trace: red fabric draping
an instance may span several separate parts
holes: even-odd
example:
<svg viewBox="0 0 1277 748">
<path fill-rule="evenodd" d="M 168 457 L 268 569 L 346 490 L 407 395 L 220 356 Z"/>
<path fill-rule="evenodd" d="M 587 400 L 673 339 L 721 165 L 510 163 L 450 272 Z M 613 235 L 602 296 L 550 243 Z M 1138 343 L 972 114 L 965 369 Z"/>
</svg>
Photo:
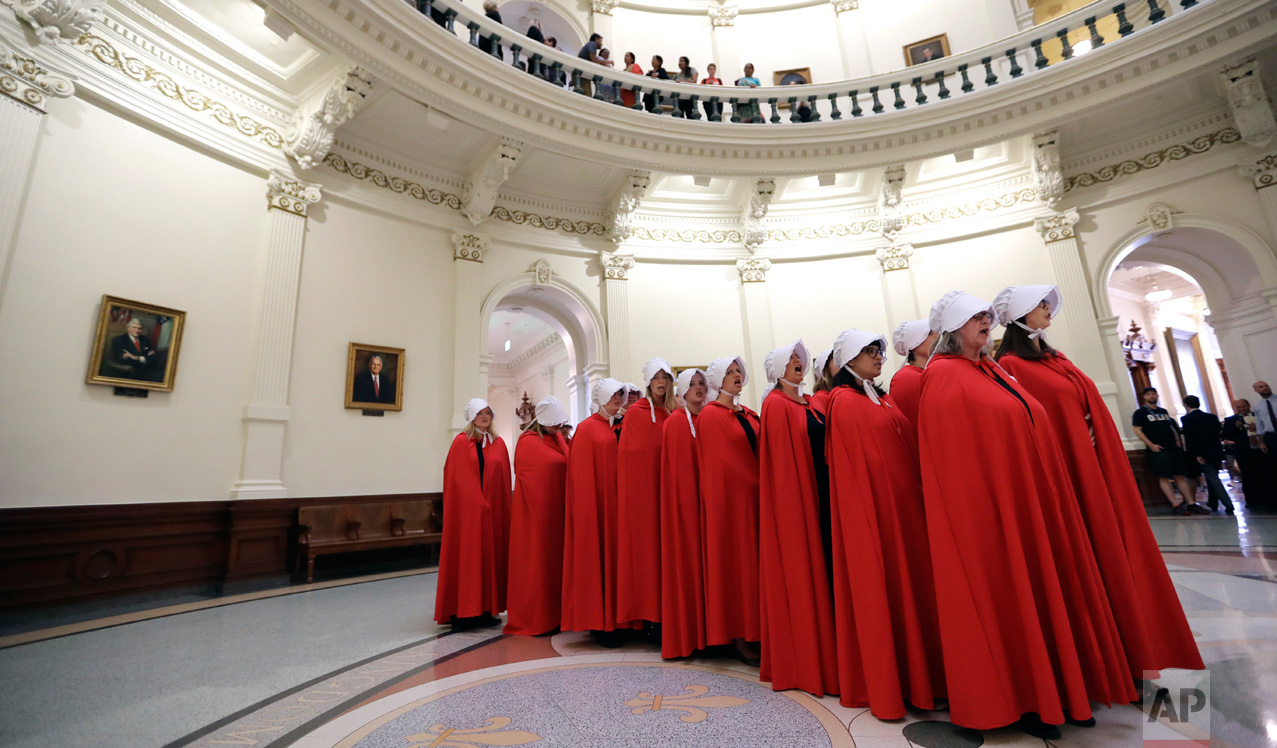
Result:
<svg viewBox="0 0 1277 748">
<path fill-rule="evenodd" d="M 726 644 L 737 638 L 758 642 L 761 634 L 758 557 L 759 479 L 758 460 L 734 411 L 729 407 L 713 401 L 702 410 L 697 421 L 697 451 L 700 473 L 701 519 L 705 583 L 706 645 Z M 747 408 L 741 408 L 756 434 L 760 431 L 758 415 Z"/>
<path fill-rule="evenodd" d="M 828 403 L 831 392 L 830 390 L 824 390 L 816 392 L 809 396 L 808 400 L 810 405 L 819 413 L 823 416 L 827 414 Z"/>
<path fill-rule="evenodd" d="M 607 419 L 596 413 L 585 420 L 576 429 L 568 460 L 564 546 L 562 608 L 560 628 L 565 631 L 614 630 L 617 626 L 615 615 L 617 532 L 616 482 L 617 476 L 617 438 Z"/>
<path fill-rule="evenodd" d="M 617 621 L 661 621 L 660 482 L 662 428 L 670 413 L 661 406 L 654 408 L 645 397 L 627 410 L 618 448 L 618 475 L 617 496 L 618 514 L 617 599 Z"/>
<path fill-rule="evenodd" d="M 773 690 L 801 689 L 817 695 L 839 692 L 833 610 L 820 527 L 818 491 L 807 423 L 809 405 L 794 400 L 781 391 L 772 390 L 762 403 L 759 442 L 759 564 L 761 611 L 761 680 L 772 683 Z"/>
<path fill-rule="evenodd" d="M 435 621 L 447 624 L 452 617 L 466 618 L 503 612 L 505 606 L 504 593 L 506 570 L 504 553 L 501 547 L 508 535 L 502 525 L 510 502 L 511 488 L 508 453 L 504 441 L 499 437 L 484 447 L 484 474 L 481 488 L 476 443 L 463 433 L 454 438 L 445 462 L 443 495 L 444 521 L 436 596 Z"/>
<path fill-rule="evenodd" d="M 1121 636 L 1134 678 L 1143 678 L 1143 672 L 1168 668 L 1201 669 L 1205 667 L 1153 534 L 1117 428 L 1094 382 L 1062 354 L 1034 362 L 1009 354 L 998 362 L 1040 401 L 1047 413 L 1061 450 Z"/>
<path fill-rule="evenodd" d="M 838 638 L 838 671 L 842 705 L 852 707 L 869 706 L 873 715 L 883 720 L 905 717 L 905 701 L 924 709 L 933 709 L 935 696 L 944 696 L 944 675 L 922 488 L 913 428 L 889 394 L 879 404 L 846 386 L 839 386 L 831 396 L 827 448 L 831 476 L 831 508 L 834 544 L 834 593 Z"/>
<path fill-rule="evenodd" d="M 919 439 L 926 514 L 934 571 L 951 721 L 961 726 L 983 729 L 1011 724 L 1026 712 L 1037 712 L 1046 723 L 1061 724 L 1066 709 L 1075 720 L 1091 716 L 1090 701 L 1105 703 L 1132 701 L 1135 696 L 1118 633 L 1077 507 L 1060 492 L 1071 491 L 1047 415 L 1040 403 L 986 358 L 980 365 L 954 355 L 933 358 L 923 375 L 919 414 Z"/>
<path fill-rule="evenodd" d="M 509 564 L 509 584 L 506 634 L 538 635 L 552 631 L 559 626 L 561 608 L 565 499 L 569 446 L 563 435 L 524 432 L 517 441 L 514 466 L 515 480 L 511 518 L 511 542 Z"/>
<path fill-rule="evenodd" d="M 911 424 L 916 428 L 923 370 L 916 366 L 906 364 L 896 372 L 891 381 L 889 391 L 895 405 Z"/>
<path fill-rule="evenodd" d="M 661 534 L 662 654 L 664 658 L 686 657 L 705 646 L 704 584 L 701 533 L 701 513 L 698 482 L 698 466 L 695 443 L 685 409 L 677 409 L 665 423 L 662 430 L 661 463 L 660 530 Z M 698 416 L 692 416 L 692 424 L 697 422 Z"/>
</svg>

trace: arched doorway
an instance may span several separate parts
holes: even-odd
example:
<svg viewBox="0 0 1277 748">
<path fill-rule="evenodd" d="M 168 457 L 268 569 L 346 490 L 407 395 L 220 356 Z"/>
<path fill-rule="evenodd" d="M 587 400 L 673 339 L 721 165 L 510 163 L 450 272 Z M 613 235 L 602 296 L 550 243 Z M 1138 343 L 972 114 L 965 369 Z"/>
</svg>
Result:
<svg viewBox="0 0 1277 748">
<path fill-rule="evenodd" d="M 569 365 L 568 344 L 550 317 L 537 310 L 528 310 L 509 302 L 500 304 L 489 321 L 486 351 L 489 357 L 487 399 L 496 416 L 496 435 L 504 438 L 512 454 L 522 421 L 519 414 L 546 396 L 554 396 L 567 405 L 570 401 L 568 382 L 574 373 Z"/>
</svg>

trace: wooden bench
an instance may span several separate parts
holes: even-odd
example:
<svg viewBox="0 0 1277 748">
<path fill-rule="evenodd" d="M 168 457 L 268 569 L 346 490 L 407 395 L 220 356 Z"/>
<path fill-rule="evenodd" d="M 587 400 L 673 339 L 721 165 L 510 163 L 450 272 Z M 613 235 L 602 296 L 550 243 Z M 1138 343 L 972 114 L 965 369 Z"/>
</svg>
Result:
<svg viewBox="0 0 1277 748">
<path fill-rule="evenodd" d="M 315 558 L 320 555 L 406 546 L 440 543 L 442 538 L 440 518 L 436 518 L 433 501 L 421 501 L 339 504 L 306 506 L 298 509 L 299 542 L 298 565 L 305 558 L 307 583 L 312 583 Z"/>
</svg>

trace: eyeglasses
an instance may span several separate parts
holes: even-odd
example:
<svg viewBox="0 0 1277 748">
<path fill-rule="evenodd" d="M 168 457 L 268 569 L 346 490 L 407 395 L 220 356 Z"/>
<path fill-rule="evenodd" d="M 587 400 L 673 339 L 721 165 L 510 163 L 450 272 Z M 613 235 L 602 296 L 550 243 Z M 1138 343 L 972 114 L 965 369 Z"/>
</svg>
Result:
<svg viewBox="0 0 1277 748">
<path fill-rule="evenodd" d="M 885 358 L 885 352 L 876 346 L 870 346 L 862 349 L 861 354 L 867 355 L 873 358 Z"/>
</svg>

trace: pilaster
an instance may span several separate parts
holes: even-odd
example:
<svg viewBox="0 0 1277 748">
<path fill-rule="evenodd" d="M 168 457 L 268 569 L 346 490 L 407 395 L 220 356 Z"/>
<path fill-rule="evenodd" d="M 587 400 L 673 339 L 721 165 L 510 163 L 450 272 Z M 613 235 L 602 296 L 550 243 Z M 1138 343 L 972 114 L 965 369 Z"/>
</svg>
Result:
<svg viewBox="0 0 1277 748">
<path fill-rule="evenodd" d="M 829 0 L 835 15 L 835 20 L 843 65 L 843 79 L 851 79 L 871 75 L 873 71 L 868 51 L 870 46 L 866 37 L 863 18 L 860 12 L 858 0 Z"/>
<path fill-rule="evenodd" d="M 591 0 L 591 33 L 600 33 L 603 37 L 605 46 L 614 42 L 612 35 L 613 25 L 612 11 L 619 5 L 619 0 Z"/>
<path fill-rule="evenodd" d="M 1103 343 L 1103 352 L 1114 378 L 1111 397 L 1101 388 L 1102 394 L 1128 449 L 1138 448 L 1143 445 L 1135 436 L 1131 426 L 1130 417 L 1138 407 L 1132 383 L 1122 348 L 1122 334 L 1119 330 L 1121 320 L 1119 315 L 1097 319 L 1096 329 Z"/>
<path fill-rule="evenodd" d="M 743 75 L 743 62 L 740 57 L 737 35 L 734 24 L 739 8 L 725 1 L 716 6 L 709 6 L 708 11 L 711 22 L 711 45 L 719 76 L 725 83 L 725 88 L 731 86 L 735 80 Z M 730 108 L 725 106 L 723 114 L 725 122 L 730 112 Z M 731 94 L 724 92 L 724 102 Z M 700 71 L 704 73 L 703 66 Z"/>
<path fill-rule="evenodd" d="M 912 244 L 894 244 L 876 249 L 875 255 L 880 264 L 882 272 L 881 279 L 883 296 L 888 316 L 888 331 L 893 330 L 904 322 L 921 318 L 915 285 L 910 263 L 914 250 Z"/>
<path fill-rule="evenodd" d="M 271 172 L 267 185 L 268 217 L 268 241 L 264 290 L 259 314 L 256 365 L 251 398 L 244 411 L 245 443 L 240 478 L 229 493 L 233 499 L 286 497 L 288 493 L 282 479 L 284 438 L 290 414 L 288 396 L 300 276 L 308 209 L 321 199 L 321 186 L 296 180 L 291 175 L 276 170 Z"/>
<path fill-rule="evenodd" d="M 457 431 L 465 426 L 463 411 L 466 404 L 473 397 L 487 397 L 487 370 L 491 360 L 482 346 L 484 335 L 481 329 L 482 279 L 482 264 L 490 245 L 490 239 L 472 232 L 454 231 L 452 235 L 454 250 L 453 266 L 454 310 L 454 365 L 452 411 L 452 426 Z"/>
<path fill-rule="evenodd" d="M 1270 228 L 1272 237 L 1277 237 L 1277 151 L 1272 151 L 1261 158 L 1240 167 L 1239 174 L 1244 177 L 1250 178 L 1255 189 L 1263 212 Z"/>
<path fill-rule="evenodd" d="M 765 357 L 775 345 L 769 293 L 766 281 L 767 274 L 771 268 L 771 261 L 764 256 L 736 260 L 741 279 L 743 322 L 747 365 L 749 369 L 749 381 L 742 395 L 745 402 L 753 407 L 760 407 L 762 395 L 768 385 L 763 379 Z"/>
<path fill-rule="evenodd" d="M 629 271 L 636 265 L 632 256 L 610 252 L 601 252 L 600 257 L 603 273 L 603 298 L 607 328 L 608 364 L 612 375 L 625 382 L 636 375 L 630 365 L 630 344 L 628 290 L 627 283 Z"/>
</svg>

